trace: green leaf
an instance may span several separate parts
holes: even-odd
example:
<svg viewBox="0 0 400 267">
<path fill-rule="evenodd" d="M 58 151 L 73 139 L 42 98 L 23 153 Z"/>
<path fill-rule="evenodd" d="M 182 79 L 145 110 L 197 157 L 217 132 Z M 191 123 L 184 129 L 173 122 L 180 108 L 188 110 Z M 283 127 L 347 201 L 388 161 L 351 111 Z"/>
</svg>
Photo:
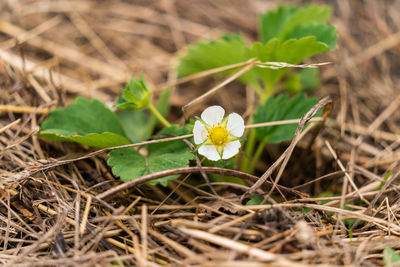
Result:
<svg viewBox="0 0 400 267">
<path fill-rule="evenodd" d="M 299 25 L 294 28 L 292 32 L 288 33 L 285 39 L 298 39 L 309 36 L 316 36 L 316 41 L 321 42 L 327 45 L 330 51 L 337 48 L 336 43 L 338 36 L 336 33 L 336 28 L 333 26 L 329 26 L 321 24 L 311 24 L 307 25 Z"/>
<path fill-rule="evenodd" d="M 254 196 L 250 196 L 248 201 L 247 201 L 246 205 L 257 205 L 261 204 L 264 199 L 262 196 L 258 195 Z"/>
<path fill-rule="evenodd" d="M 253 117 L 254 123 L 259 123 L 284 120 L 295 119 L 300 118 L 308 112 L 318 101 L 316 98 L 306 98 L 304 94 L 299 94 L 290 99 L 289 99 L 287 95 L 281 95 L 275 98 L 271 97 L 266 100 L 264 104 L 259 105 Z M 292 139 L 297 128 L 298 124 L 291 124 L 287 125 L 282 125 L 270 127 L 255 128 L 257 138 L 260 142 L 267 143 L 278 143 L 283 141 Z"/>
<path fill-rule="evenodd" d="M 114 150 L 109 153 L 108 165 L 112 166 L 112 172 L 116 175 L 120 177 L 124 181 L 128 181 L 140 177 L 149 173 L 145 157 L 141 155 L 138 151 L 132 148 L 126 148 Z"/>
<path fill-rule="evenodd" d="M 306 68 L 294 73 L 287 77 L 284 84 L 284 88 L 288 90 L 291 94 L 296 94 L 302 91 L 312 91 L 316 89 L 320 86 L 319 75 L 319 69 L 315 68 Z"/>
<path fill-rule="evenodd" d="M 143 77 L 141 77 L 141 80 L 136 79 L 132 76 L 130 82 L 126 84 L 126 89 L 121 91 L 121 97 L 117 98 L 116 107 L 120 109 L 126 109 L 137 110 L 148 106 L 151 100 L 151 95 L 152 95 L 151 91 L 147 87 Z"/>
<path fill-rule="evenodd" d="M 307 68 L 299 71 L 300 80 L 303 92 L 304 91 L 312 91 L 320 87 L 319 73 L 319 69 L 317 68 Z"/>
<path fill-rule="evenodd" d="M 302 28 L 312 24 L 321 24 L 324 26 L 330 17 L 331 13 L 330 7 L 326 6 L 310 5 L 302 8 L 298 8 L 293 5 L 281 5 L 275 10 L 269 11 L 261 15 L 260 16 L 260 41 L 265 44 L 273 38 L 277 38 L 283 41 L 296 37 L 290 36 L 295 32 L 300 33 L 298 27 Z M 306 35 L 302 35 L 296 38 L 308 36 Z M 313 32 L 308 35 L 315 35 Z"/>
<path fill-rule="evenodd" d="M 296 94 L 302 91 L 302 86 L 299 73 L 297 72 L 295 72 L 287 77 L 284 83 L 284 88 L 288 90 L 291 94 Z"/>
<path fill-rule="evenodd" d="M 151 136 L 151 132 L 149 135 L 149 117 L 144 111 L 134 110 L 123 110 L 116 112 L 116 113 L 125 131 L 127 136 L 132 143 L 143 141 L 147 139 Z"/>
<path fill-rule="evenodd" d="M 264 62 L 268 61 L 283 62 L 294 64 L 298 64 L 308 57 L 325 52 L 329 50 L 328 46 L 321 42 L 317 42 L 315 36 L 310 36 L 299 39 L 291 39 L 283 42 L 277 39 L 273 39 L 264 45 L 259 42 L 255 42 L 250 52 L 250 57 L 255 57 Z M 255 70 L 261 77 L 268 88 L 271 88 L 290 68 L 277 69 L 259 68 L 255 68 Z"/>
<path fill-rule="evenodd" d="M 260 36 L 261 42 L 256 42 L 249 48 L 239 35 L 226 35 L 214 41 L 200 42 L 192 46 L 188 46 L 186 55 L 180 58 L 180 64 L 177 69 L 180 77 L 224 66 L 242 62 L 255 58 L 262 62 L 268 61 L 283 62 L 297 64 L 310 57 L 327 51 L 336 48 L 337 35 L 334 26 L 327 25 L 331 12 L 330 7 L 326 6 L 311 5 L 301 8 L 292 5 L 280 6 L 275 10 L 260 15 Z M 277 91 L 276 84 L 288 70 L 287 68 L 277 70 L 257 67 L 240 76 L 238 80 L 246 84 L 253 86 L 262 97 L 272 95 Z M 294 77 L 290 84 L 300 90 L 300 77 Z M 234 69 L 218 73 L 217 75 L 224 76 L 234 73 L 238 69 Z M 260 81 L 264 83 L 266 93 L 262 92 Z"/>
<path fill-rule="evenodd" d="M 152 144 L 148 146 L 149 157 L 148 158 L 149 169 L 152 172 L 156 172 L 164 170 L 171 169 L 186 167 L 188 166 L 189 161 L 195 159 L 194 154 L 190 150 L 186 144 L 181 140 L 176 141 Z M 186 135 L 192 132 L 187 128 L 180 128 L 176 126 L 172 126 L 162 130 L 157 134 L 162 135 L 170 135 L 177 136 Z M 161 183 L 162 185 L 166 186 L 169 180 L 174 179 L 178 177 L 179 176 L 175 175 L 162 178 L 149 182 L 151 184 Z"/>
<path fill-rule="evenodd" d="M 183 76 L 223 66 L 246 61 L 254 57 L 263 62 L 268 61 L 284 62 L 293 64 L 297 64 L 309 57 L 330 50 L 326 44 L 316 41 L 316 37 L 312 36 L 299 39 L 292 39 L 284 42 L 274 39 L 264 45 L 258 42 L 254 43 L 250 49 L 246 47 L 243 41 L 229 38 L 230 42 L 223 38 L 207 43 L 201 42 L 194 46 L 187 47 L 187 55 L 181 58 L 178 70 L 179 75 Z M 264 68 L 256 68 L 247 72 L 238 78 L 239 81 L 258 87 L 260 78 L 262 79 L 267 87 L 271 87 L 289 70 L 286 68 L 277 70 Z M 238 70 L 230 70 L 219 73 L 219 75 L 228 75 Z"/>
<path fill-rule="evenodd" d="M 180 77 L 185 76 L 199 72 L 220 67 L 237 63 L 244 62 L 250 59 L 249 50 L 244 41 L 239 35 L 224 35 L 219 39 L 207 42 L 199 42 L 195 45 L 187 46 L 186 48 L 187 54 L 179 59 L 180 63 L 177 70 Z M 257 84 L 257 77 L 255 71 L 249 71 L 238 78 L 241 82 L 252 84 Z M 239 71 L 236 69 L 221 72 L 217 75 L 224 76 Z"/>
<path fill-rule="evenodd" d="M 170 105 L 169 103 L 171 92 L 170 88 L 164 88 L 160 96 L 156 105 L 157 110 L 161 113 L 161 115 L 165 116 L 169 113 L 170 109 Z"/>
<path fill-rule="evenodd" d="M 42 123 L 39 135 L 44 138 L 52 140 L 75 142 L 93 147 L 101 148 L 129 144 L 124 130 L 117 116 L 101 102 L 95 99 L 91 100 L 81 97 L 79 97 L 67 107 L 54 110 L 50 113 L 48 118 Z"/>
<path fill-rule="evenodd" d="M 280 4 L 276 10 L 268 11 L 265 13 L 260 15 L 259 30 L 260 37 L 260 41 L 265 44 L 266 43 L 273 38 L 277 37 L 280 31 L 285 28 L 285 23 L 290 20 L 290 19 L 297 11 L 297 7 L 294 5 L 285 6 Z"/>
<path fill-rule="evenodd" d="M 392 174 L 392 171 L 394 170 L 389 170 L 389 171 L 384 178 L 385 183 L 386 182 Z M 380 183 L 380 184 L 377 189 L 377 190 L 381 190 L 384 184 L 384 182 Z"/>
<path fill-rule="evenodd" d="M 194 159 L 194 154 L 189 149 L 187 145 L 181 140 L 177 140 L 175 141 L 151 144 L 147 147 L 148 155 L 144 156 L 137 151 L 131 148 L 115 150 L 109 153 L 110 158 L 109 158 L 108 163 L 112 168 L 113 173 L 118 176 L 124 181 L 128 181 L 155 172 L 171 169 L 186 167 L 188 166 L 190 160 Z M 179 136 L 191 133 L 187 128 L 180 128 L 176 126 L 172 126 L 162 130 L 159 134 Z M 159 183 L 165 186 L 168 184 L 168 180 L 175 179 L 178 175 L 173 175 L 148 182 L 151 184 L 155 184 Z"/>
<path fill-rule="evenodd" d="M 400 256 L 396 251 L 391 248 L 385 248 L 383 251 L 383 259 L 386 267 L 387 266 L 392 266 L 392 264 L 400 262 Z"/>
</svg>

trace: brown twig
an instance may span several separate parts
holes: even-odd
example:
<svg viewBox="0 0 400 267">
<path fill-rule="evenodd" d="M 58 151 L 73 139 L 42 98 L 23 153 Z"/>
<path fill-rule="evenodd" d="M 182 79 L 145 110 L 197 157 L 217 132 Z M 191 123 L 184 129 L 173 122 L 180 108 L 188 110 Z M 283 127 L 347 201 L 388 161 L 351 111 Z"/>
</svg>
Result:
<svg viewBox="0 0 400 267">
<path fill-rule="evenodd" d="M 200 172 L 200 167 L 186 167 L 188 168 L 183 168 L 168 170 L 150 174 L 128 182 L 126 182 L 110 189 L 96 196 L 96 197 L 100 199 L 104 199 L 109 197 L 119 192 L 136 186 L 149 181 L 167 176 L 179 174 L 196 173 Z M 201 167 L 202 170 L 207 173 L 222 174 L 220 175 L 232 176 L 255 182 L 259 180 L 259 178 L 250 174 L 245 173 L 240 171 L 215 167 Z M 307 195 L 303 193 L 283 186 L 278 186 L 282 191 L 302 197 Z M 270 181 L 265 181 L 265 184 L 273 185 Z"/>
<path fill-rule="evenodd" d="M 286 165 L 295 146 L 300 139 L 300 135 L 302 130 L 307 122 L 317 113 L 317 111 L 329 103 L 331 103 L 330 97 L 326 97 L 321 100 L 301 118 L 301 119 L 294 135 L 294 137 L 289 146 L 281 156 L 274 163 L 246 193 L 242 195 L 241 200 L 242 200 L 250 194 L 255 192 L 267 179 L 280 164 L 282 163 L 280 170 L 272 188 L 271 189 L 268 195 L 270 195 L 275 188 L 283 171 L 283 170 Z"/>
</svg>

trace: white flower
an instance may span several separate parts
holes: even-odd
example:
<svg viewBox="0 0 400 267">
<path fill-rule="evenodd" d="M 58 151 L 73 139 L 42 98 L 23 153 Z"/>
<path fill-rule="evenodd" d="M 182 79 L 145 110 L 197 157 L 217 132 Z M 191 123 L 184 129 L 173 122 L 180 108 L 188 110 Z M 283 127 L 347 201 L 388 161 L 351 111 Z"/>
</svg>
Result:
<svg viewBox="0 0 400 267">
<path fill-rule="evenodd" d="M 193 130 L 195 144 L 200 146 L 198 149 L 198 153 L 206 157 L 210 160 L 217 161 L 221 159 L 229 159 L 238 153 L 241 145 L 239 138 L 243 135 L 245 127 L 243 118 L 238 113 L 232 113 L 228 116 L 224 118 L 225 110 L 219 106 L 211 106 L 204 110 L 200 117 L 195 123 Z"/>
</svg>

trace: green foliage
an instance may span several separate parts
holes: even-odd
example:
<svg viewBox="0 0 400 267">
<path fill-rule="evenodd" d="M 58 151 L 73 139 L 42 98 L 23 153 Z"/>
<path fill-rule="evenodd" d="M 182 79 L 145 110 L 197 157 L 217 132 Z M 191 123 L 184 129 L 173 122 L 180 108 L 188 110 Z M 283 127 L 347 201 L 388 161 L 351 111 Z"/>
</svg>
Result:
<svg viewBox="0 0 400 267">
<path fill-rule="evenodd" d="M 303 91 L 311 91 L 316 89 L 319 88 L 320 84 L 319 77 L 318 79 L 319 73 L 319 69 L 317 68 L 305 68 L 307 69 L 302 69 L 302 70 L 298 72 L 298 74 L 300 77 L 301 86 Z"/>
<path fill-rule="evenodd" d="M 51 112 L 46 120 L 42 123 L 39 135 L 44 138 L 52 140 L 75 142 L 93 147 L 101 148 L 129 144 L 124 130 L 117 116 L 101 102 L 97 100 L 89 100 L 79 96 L 73 103 L 66 108 L 57 109 Z"/>
<path fill-rule="evenodd" d="M 127 181 L 138 178 L 144 175 L 165 170 L 177 168 L 187 167 L 190 160 L 194 159 L 194 155 L 183 141 L 177 139 L 177 141 L 157 143 L 153 144 L 147 146 L 148 155 L 144 156 L 136 150 L 132 148 L 121 149 L 115 150 L 109 153 L 110 158 L 109 158 L 108 163 L 112 168 L 113 173 L 118 176 L 120 176 L 123 181 Z M 179 136 L 190 133 L 189 129 L 172 126 L 162 130 L 159 134 Z M 178 176 L 169 176 L 149 182 L 151 184 L 159 183 L 166 186 L 169 180 L 174 179 Z"/>
<path fill-rule="evenodd" d="M 243 41 L 222 38 L 211 42 L 200 42 L 196 45 L 187 47 L 187 55 L 181 58 L 178 70 L 179 76 L 183 76 L 215 68 L 242 62 L 246 61 L 252 58 L 256 58 L 262 62 L 269 61 L 284 62 L 293 64 L 297 64 L 309 57 L 329 50 L 327 45 L 317 41 L 315 36 L 310 36 L 299 39 L 293 39 L 285 41 L 274 39 L 264 45 L 259 42 L 254 43 L 251 48 L 247 47 Z M 279 69 L 279 70 L 257 67 L 240 76 L 238 80 L 244 83 L 259 87 L 259 81 L 262 80 L 265 86 L 270 87 L 274 85 L 288 70 L 288 68 Z M 234 69 L 218 73 L 221 75 L 226 75 L 231 74 L 238 70 Z"/>
<path fill-rule="evenodd" d="M 308 98 L 303 94 L 299 94 L 290 99 L 289 100 L 288 96 L 283 94 L 275 98 L 271 97 L 266 100 L 264 104 L 259 105 L 253 117 L 253 122 L 258 123 L 294 119 L 302 117 L 313 106 L 319 101 L 315 98 Z M 278 143 L 283 141 L 292 139 L 297 128 L 297 124 L 291 124 L 287 125 L 282 125 L 270 127 L 257 128 L 255 129 L 257 138 L 261 143 Z"/>
<path fill-rule="evenodd" d="M 280 5 L 276 10 L 268 11 L 265 13 L 260 15 L 260 41 L 265 44 L 273 38 L 277 38 L 280 40 L 287 40 L 291 38 L 298 38 L 317 34 L 309 31 L 308 27 L 312 25 L 324 27 L 331 14 L 331 9 L 327 6 L 310 5 L 302 8 L 299 8 L 294 5 Z M 303 29 L 305 33 L 301 33 Z M 323 29 L 319 29 L 318 32 L 322 30 Z M 307 35 L 306 33 L 312 33 Z"/>
<path fill-rule="evenodd" d="M 320 82 L 318 77 L 319 75 L 319 69 L 317 68 L 306 68 L 296 72 L 295 72 L 288 76 L 284 84 L 284 88 L 293 94 L 296 94 L 302 91 L 304 92 L 316 90 L 320 85 Z"/>
<path fill-rule="evenodd" d="M 123 110 L 116 113 L 130 141 L 134 143 L 145 140 L 150 138 L 158 121 L 154 114 L 148 115 L 144 111 L 138 110 Z M 170 107 L 169 102 L 170 90 L 167 88 L 163 90 L 163 91 L 157 103 L 156 107 L 163 116 L 165 116 L 168 114 Z"/>
<path fill-rule="evenodd" d="M 148 134 L 149 128 L 149 116 L 143 111 L 135 110 L 124 110 L 116 112 L 116 113 L 124 129 L 127 134 L 128 139 L 133 143 L 145 140 L 151 136 Z"/>
<path fill-rule="evenodd" d="M 248 202 L 247 200 L 246 205 L 257 205 L 261 204 L 264 199 L 262 196 L 258 195 L 254 196 L 250 196 Z"/>
<path fill-rule="evenodd" d="M 238 35 L 225 35 L 218 39 L 207 42 L 201 41 L 194 45 L 185 47 L 187 51 L 186 55 L 180 58 L 180 63 L 177 70 L 178 74 L 180 77 L 211 69 L 212 69 L 246 61 L 250 59 L 249 49 L 242 38 Z M 251 71 L 244 74 L 238 79 L 244 83 L 257 84 L 257 75 Z M 223 76 L 231 74 L 237 71 L 237 69 L 221 72 L 217 75 Z"/>
<path fill-rule="evenodd" d="M 158 110 L 154 108 L 150 102 L 151 93 L 146 87 L 143 79 L 139 80 L 132 78 L 126 90 L 122 92 L 123 98 L 119 99 L 120 104 L 124 102 L 120 108 L 135 109 L 141 107 L 151 107 L 157 112 L 149 115 L 143 111 L 133 110 L 124 110 L 115 114 L 98 100 L 90 100 L 79 97 L 68 107 L 51 112 L 47 120 L 43 122 L 39 136 L 53 140 L 75 142 L 93 147 L 102 148 L 128 144 L 132 142 L 139 142 L 148 139 L 152 134 L 160 116 L 167 114 L 169 110 L 169 89 L 165 89 L 162 93 L 156 106 Z M 133 179 L 153 172 L 187 166 L 189 161 L 195 157 L 181 140 L 159 144 L 152 144 L 147 146 L 148 156 L 144 157 L 137 151 L 130 148 L 111 151 L 109 162 L 115 174 L 120 176 L 125 180 Z M 189 129 L 173 127 L 163 129 L 159 134 L 176 135 L 189 134 Z M 166 185 L 168 180 L 177 176 L 169 176 L 153 182 Z"/>
<path fill-rule="evenodd" d="M 383 259 L 386 267 L 387 266 L 393 266 L 392 264 L 400 262 L 400 256 L 396 251 L 391 248 L 385 248 L 383 251 Z M 395 265 L 398 266 L 398 264 Z"/>
<path fill-rule="evenodd" d="M 392 171 L 394 170 L 389 170 L 389 171 L 385 177 L 384 176 L 384 181 L 386 182 L 392 174 Z M 381 190 L 382 186 L 383 188 L 384 183 L 383 182 L 381 183 L 380 184 L 377 189 L 377 190 Z"/>
<path fill-rule="evenodd" d="M 273 38 L 278 37 L 279 33 L 284 30 L 287 26 L 285 28 L 285 24 L 296 12 L 298 8 L 294 5 L 285 6 L 281 5 L 277 9 L 272 11 L 268 11 L 265 13 L 260 15 L 259 22 L 259 35 L 261 43 L 266 43 Z"/>
<path fill-rule="evenodd" d="M 327 24 L 331 11 L 329 7 L 325 6 L 310 5 L 300 9 L 292 4 L 287 6 L 280 6 L 276 9 L 260 15 L 260 42 L 255 42 L 249 47 L 239 35 L 224 35 L 219 39 L 207 42 L 199 42 L 193 46 L 188 46 L 186 55 L 180 58 L 178 69 L 179 76 L 184 76 L 207 70 L 243 62 L 253 58 L 263 62 L 271 61 L 276 62 L 284 62 L 292 64 L 298 64 L 310 57 L 336 48 L 337 35 L 335 31 L 335 27 Z M 240 76 L 238 80 L 255 88 L 260 95 L 262 100 L 276 93 L 279 89 L 274 86 L 282 79 L 288 68 L 276 69 L 256 67 Z M 296 92 L 304 88 L 301 83 L 315 79 L 315 72 L 304 72 L 297 77 L 292 75 L 288 82 Z M 221 76 L 232 74 L 238 69 L 231 69 L 217 74 Z M 318 82 L 313 81 L 313 85 L 318 85 Z M 304 77 L 310 74 L 310 78 Z M 265 92 L 261 91 L 264 86 Z"/>
<path fill-rule="evenodd" d="M 291 63 L 292 64 L 297 64 L 301 62 L 305 59 L 314 55 L 328 51 L 330 49 L 323 43 L 317 42 L 315 36 L 310 36 L 299 39 L 292 39 L 285 41 L 281 41 L 277 39 L 273 39 L 264 45 L 259 42 L 255 42 L 250 52 L 250 58 L 255 57 L 263 62 L 270 61 Z M 267 89 L 275 85 L 289 69 L 287 68 L 278 69 L 260 68 L 253 69 L 263 81 Z"/>
<path fill-rule="evenodd" d="M 126 84 L 126 89 L 121 91 L 121 96 L 117 100 L 116 107 L 120 109 L 126 109 L 137 110 L 146 107 L 150 104 L 151 100 L 151 95 L 152 95 L 151 91 L 147 87 L 143 77 L 141 77 L 141 80 L 136 79 L 132 76 L 130 82 Z"/>
<path fill-rule="evenodd" d="M 260 41 L 249 45 L 238 34 L 227 34 L 216 40 L 208 41 L 201 41 L 194 45 L 187 47 L 187 53 L 181 58 L 177 70 L 180 77 L 211 69 L 244 62 L 254 58 L 261 62 L 283 62 L 291 64 L 298 64 L 312 56 L 334 49 L 337 37 L 334 26 L 326 25 L 331 12 L 329 7 L 312 5 L 301 8 L 291 5 L 279 7 L 260 16 Z M 189 129 L 172 126 L 164 117 L 169 113 L 169 88 L 163 91 L 156 106 L 152 102 L 152 93 L 147 87 L 143 78 L 137 79 L 132 77 L 116 103 L 116 107 L 123 110 L 115 114 L 97 100 L 78 98 L 67 108 L 54 110 L 43 124 L 39 135 L 47 139 L 74 142 L 98 148 L 117 146 L 146 140 L 154 134 L 154 130 L 159 122 L 166 127 L 159 134 L 166 136 L 177 136 L 190 133 Z M 259 93 L 261 103 L 253 117 L 253 122 L 258 123 L 299 118 L 305 114 L 318 100 L 299 94 L 290 99 L 286 95 L 271 97 L 281 90 L 285 89 L 294 94 L 303 91 L 316 89 L 319 85 L 318 69 L 305 69 L 289 72 L 289 68 L 272 69 L 257 66 L 238 77 L 239 81 L 252 87 Z M 188 166 L 189 162 L 194 159 L 194 155 L 183 140 L 151 144 L 140 149 L 147 150 L 142 153 L 132 148 L 110 151 L 108 163 L 112 168 L 113 173 L 125 181 L 134 179 L 155 172 Z M 251 166 L 255 166 L 265 143 L 276 143 L 293 138 L 297 124 L 286 125 L 253 129 L 250 148 L 246 150 L 246 163 L 241 165 L 247 168 L 257 138 L 262 144 L 253 158 Z M 150 182 L 165 185 L 177 176 L 170 176 Z M 216 75 L 224 76 L 231 75 L 239 70 L 237 68 L 220 72 Z M 218 163 L 227 168 L 232 167 L 234 160 Z M 248 203 L 256 203 L 260 199 L 253 197 Z"/>
<path fill-rule="evenodd" d="M 328 46 L 329 50 L 333 50 L 333 49 L 337 48 L 336 43 L 337 39 L 336 28 L 333 26 L 328 26 L 320 24 L 311 24 L 304 26 L 300 25 L 298 26 L 289 34 L 288 35 L 286 39 L 298 39 L 309 36 L 314 36 L 316 37 L 316 41 L 324 44 Z"/>
</svg>

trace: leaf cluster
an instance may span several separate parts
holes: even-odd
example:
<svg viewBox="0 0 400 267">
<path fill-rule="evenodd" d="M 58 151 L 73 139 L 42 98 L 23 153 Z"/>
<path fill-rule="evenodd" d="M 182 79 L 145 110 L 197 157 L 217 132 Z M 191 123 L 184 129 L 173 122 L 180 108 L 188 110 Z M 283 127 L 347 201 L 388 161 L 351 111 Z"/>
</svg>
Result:
<svg viewBox="0 0 400 267">
<path fill-rule="evenodd" d="M 201 41 L 196 44 L 186 48 L 186 54 L 180 58 L 180 63 L 177 70 L 180 77 L 211 69 L 242 62 L 255 58 L 262 62 L 283 62 L 297 64 L 310 57 L 336 48 L 337 35 L 334 26 L 327 24 L 331 11 L 329 7 L 323 6 L 311 5 L 303 8 L 299 8 L 293 5 L 281 5 L 276 9 L 260 15 L 259 37 L 260 41 L 248 46 L 240 35 L 232 34 L 227 34 L 216 40 L 208 41 Z M 277 70 L 256 67 L 240 76 L 238 80 L 255 88 L 263 99 L 277 92 L 280 88 L 275 86 L 290 69 L 286 68 Z M 283 84 L 291 91 L 314 88 L 319 84 L 315 71 L 311 72 L 304 71 L 294 76 L 289 76 L 290 82 Z M 223 76 L 231 74 L 236 70 L 228 70 L 217 74 Z"/>
<path fill-rule="evenodd" d="M 261 62 L 283 62 L 291 64 L 298 64 L 312 56 L 334 49 L 337 37 L 334 26 L 328 25 L 331 11 L 329 7 L 312 5 L 301 8 L 291 5 L 282 6 L 260 15 L 259 36 L 260 41 L 248 45 L 239 34 L 227 34 L 216 40 L 208 41 L 201 41 L 194 45 L 187 47 L 185 55 L 179 59 L 178 74 L 184 76 L 211 69 L 248 61 L 253 58 Z M 119 146 L 165 136 L 177 136 L 190 133 L 191 126 L 180 128 L 175 125 L 171 126 L 164 118 L 169 112 L 169 89 L 164 90 L 155 108 L 152 103 L 152 92 L 146 85 L 144 78 L 137 79 L 132 77 L 116 102 L 115 107 L 122 110 L 114 112 L 97 100 L 90 100 L 80 97 L 67 107 L 54 110 L 43 123 L 39 135 L 44 138 L 52 140 L 74 142 L 91 147 L 100 148 Z M 239 76 L 238 80 L 253 87 L 260 96 L 260 103 L 252 118 L 254 123 L 259 123 L 298 118 L 302 116 L 318 101 L 314 98 L 309 98 L 298 92 L 316 89 L 319 85 L 318 69 L 304 69 L 295 72 L 287 68 L 275 69 L 256 67 Z M 194 155 L 183 141 L 172 141 L 152 144 L 138 149 L 128 148 L 115 150 L 109 153 L 108 163 L 112 168 L 113 173 L 125 181 L 134 179 L 155 172 L 187 166 Z M 258 139 L 261 145 L 291 140 L 298 125 L 293 124 L 253 129 L 254 139 Z M 166 126 L 157 136 L 153 136 L 158 120 Z M 284 88 L 296 95 L 291 98 L 287 95 L 273 96 Z M 173 175 L 150 182 L 166 185 Z M 231 74 L 237 70 L 227 70 L 217 74 L 223 76 Z M 234 165 L 234 161 L 214 164 Z M 252 148 L 245 151 L 251 154 Z M 256 142 L 249 142 L 251 147 Z M 255 156 L 253 163 L 258 160 Z M 152 114 L 148 114 L 148 109 Z"/>
<path fill-rule="evenodd" d="M 76 98 L 68 107 L 56 109 L 50 113 L 48 118 L 42 123 L 39 135 L 44 138 L 51 140 L 74 142 L 96 148 L 103 148 L 124 145 L 146 140 L 152 136 L 158 119 L 152 115 L 148 115 L 144 110 L 131 110 L 139 107 L 132 101 L 124 101 L 128 99 L 138 99 L 142 96 L 152 95 L 145 85 L 144 80 L 137 80 L 133 78 L 122 93 L 124 100 L 117 100 L 117 106 L 129 109 L 117 112 L 113 112 L 102 103 L 95 99 L 91 100 L 81 97 Z M 189 161 L 195 157 L 185 143 L 180 141 L 151 144 L 141 150 L 147 150 L 147 156 L 142 155 L 139 151 L 132 148 L 118 149 L 110 152 L 108 163 L 112 168 L 114 174 L 121 177 L 124 182 L 154 172 L 188 166 Z M 168 88 L 162 93 L 156 106 L 159 112 L 163 115 L 167 114 L 169 110 L 169 98 L 170 92 Z M 159 133 L 161 135 L 176 136 L 190 133 L 189 129 L 173 126 L 162 129 Z M 150 182 L 167 185 L 168 181 L 176 176 L 169 176 Z"/>
</svg>

